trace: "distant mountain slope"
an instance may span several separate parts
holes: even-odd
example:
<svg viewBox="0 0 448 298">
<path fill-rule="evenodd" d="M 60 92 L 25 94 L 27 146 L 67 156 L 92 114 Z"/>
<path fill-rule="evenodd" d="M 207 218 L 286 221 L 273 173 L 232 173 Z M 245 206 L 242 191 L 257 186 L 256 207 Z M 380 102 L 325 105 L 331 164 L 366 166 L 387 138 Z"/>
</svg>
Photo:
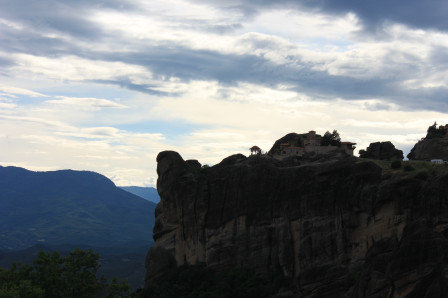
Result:
<svg viewBox="0 0 448 298">
<path fill-rule="evenodd" d="M 71 244 L 107 247 L 120 246 L 130 242 L 137 242 L 143 245 L 150 243 L 154 224 L 154 216 L 155 204 L 123 190 L 115 186 L 113 182 L 100 174 L 92 172 L 67 170 L 47 172 L 34 172 L 21 168 L 0 166 L 0 250 L 11 249 L 23 249 L 38 243 L 48 245 Z"/>
<path fill-rule="evenodd" d="M 152 187 L 148 187 L 128 186 L 121 186 L 119 187 L 131 193 L 141 197 L 149 201 L 153 202 L 157 204 L 160 200 L 159 193 L 158 195 L 157 189 L 156 189 Z"/>
</svg>

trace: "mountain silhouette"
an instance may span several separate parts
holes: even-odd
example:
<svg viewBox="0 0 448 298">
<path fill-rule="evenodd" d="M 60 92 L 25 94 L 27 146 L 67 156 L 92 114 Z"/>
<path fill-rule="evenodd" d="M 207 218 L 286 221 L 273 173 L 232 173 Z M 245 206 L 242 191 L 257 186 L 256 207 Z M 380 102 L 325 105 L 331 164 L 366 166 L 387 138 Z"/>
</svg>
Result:
<svg viewBox="0 0 448 298">
<path fill-rule="evenodd" d="M 155 204 L 115 186 L 113 182 L 104 176 L 94 172 L 66 170 L 45 172 L 35 172 L 16 167 L 0 167 L 0 250 L 11 250 L 24 249 L 36 244 L 53 245 L 69 244 L 86 245 L 101 247 L 112 247 L 123 246 L 130 243 L 150 244 L 154 222 L 154 216 Z"/>
<path fill-rule="evenodd" d="M 130 186 L 121 186 L 119 187 L 129 192 L 145 199 L 152 202 L 157 204 L 160 200 L 160 197 L 156 189 L 152 187 L 148 187 Z"/>
</svg>

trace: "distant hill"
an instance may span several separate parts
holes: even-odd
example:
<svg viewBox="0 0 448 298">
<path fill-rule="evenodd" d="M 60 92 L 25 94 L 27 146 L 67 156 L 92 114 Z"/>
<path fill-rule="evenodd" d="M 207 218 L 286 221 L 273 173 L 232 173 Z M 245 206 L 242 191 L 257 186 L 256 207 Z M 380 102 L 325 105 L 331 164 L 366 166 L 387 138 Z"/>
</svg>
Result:
<svg viewBox="0 0 448 298">
<path fill-rule="evenodd" d="M 157 189 L 156 189 L 152 187 L 148 187 L 128 186 L 118 186 L 121 188 L 131 193 L 141 197 L 147 200 L 157 204 L 160 200 L 159 193 L 158 195 Z"/>
<path fill-rule="evenodd" d="M 152 229 L 154 225 L 154 216 L 155 204 L 115 186 L 109 179 L 97 173 L 85 171 L 76 171 L 68 170 L 45 172 L 34 172 L 18 167 L 0 167 L 0 250 L 20 250 L 37 244 L 52 245 L 72 244 L 77 245 L 87 245 L 97 247 L 113 247 L 126 246 L 129 242 L 138 243 L 143 246 L 152 244 Z"/>
</svg>

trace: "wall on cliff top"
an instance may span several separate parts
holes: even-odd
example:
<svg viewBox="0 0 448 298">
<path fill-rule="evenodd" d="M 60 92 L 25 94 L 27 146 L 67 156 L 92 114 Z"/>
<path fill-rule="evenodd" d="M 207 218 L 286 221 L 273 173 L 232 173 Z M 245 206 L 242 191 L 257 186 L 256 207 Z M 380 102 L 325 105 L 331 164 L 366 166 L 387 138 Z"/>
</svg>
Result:
<svg viewBox="0 0 448 298">
<path fill-rule="evenodd" d="M 156 209 L 156 221 L 154 229 L 155 244 L 148 253 L 146 287 L 150 288 L 169 267 L 202 263 L 218 271 L 234 267 L 248 267 L 255 270 L 259 276 L 267 276 L 273 270 L 278 270 L 293 281 L 291 292 L 300 297 L 381 297 L 389 295 L 400 297 L 410 294 L 438 293 L 446 287 L 445 266 L 448 248 L 448 173 L 426 181 L 407 176 L 393 176 L 385 179 L 379 166 L 369 161 L 360 161 L 354 157 L 320 160 L 305 165 L 294 159 L 278 161 L 266 156 L 251 156 L 235 155 L 210 168 L 204 168 L 196 161 L 184 161 L 177 152 L 165 151 L 157 156 L 159 178 L 157 186 L 161 199 Z"/>
</svg>

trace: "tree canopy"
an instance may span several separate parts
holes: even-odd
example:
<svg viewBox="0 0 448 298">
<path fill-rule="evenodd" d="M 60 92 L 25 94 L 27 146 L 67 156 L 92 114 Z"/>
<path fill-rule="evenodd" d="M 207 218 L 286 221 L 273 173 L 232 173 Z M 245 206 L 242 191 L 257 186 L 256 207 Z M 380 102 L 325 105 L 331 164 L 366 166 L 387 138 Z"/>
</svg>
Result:
<svg viewBox="0 0 448 298">
<path fill-rule="evenodd" d="M 325 133 L 321 139 L 321 146 L 329 146 L 327 145 L 335 146 L 339 146 L 341 142 L 341 139 L 339 134 L 336 129 L 332 131 L 334 132 L 330 133 L 329 131 L 325 132 Z"/>
<path fill-rule="evenodd" d="M 99 260 L 99 255 L 90 250 L 87 251 L 78 249 L 70 252 L 68 256 L 62 256 L 56 251 L 48 253 L 41 251 L 34 260 L 32 265 L 14 263 L 9 270 L 0 268 L 0 297 L 34 297 L 38 298 L 81 297 L 120 297 L 129 296 L 130 285 L 125 282 L 119 283 L 117 279 L 113 279 L 109 285 L 105 278 L 97 278 L 97 272 L 100 267 Z"/>
<path fill-rule="evenodd" d="M 428 127 L 427 132 L 426 139 L 440 138 L 444 136 L 446 134 L 446 130 L 442 129 L 441 130 L 439 126 L 438 128 L 437 122 L 434 122 L 434 124 Z"/>
</svg>

